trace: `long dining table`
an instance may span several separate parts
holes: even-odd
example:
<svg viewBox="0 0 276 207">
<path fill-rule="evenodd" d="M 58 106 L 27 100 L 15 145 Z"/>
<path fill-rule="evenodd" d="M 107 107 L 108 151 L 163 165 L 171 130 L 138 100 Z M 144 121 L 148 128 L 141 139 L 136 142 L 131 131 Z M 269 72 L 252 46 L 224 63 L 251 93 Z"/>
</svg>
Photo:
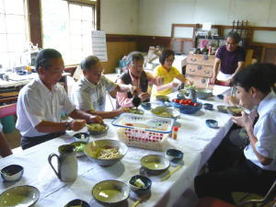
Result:
<svg viewBox="0 0 276 207">
<path fill-rule="evenodd" d="M 24 173 L 21 180 L 14 183 L 4 182 L 0 182 L 0 193 L 12 187 L 22 185 L 30 185 L 39 189 L 40 193 L 40 200 L 34 205 L 38 207 L 59 206 L 63 206 L 70 201 L 77 198 L 87 201 L 92 206 L 98 207 L 102 206 L 94 200 L 91 194 L 91 190 L 94 185 L 102 180 L 113 179 L 119 180 L 128 183 L 129 179 L 134 175 L 139 174 L 141 166 L 140 159 L 147 154 L 159 154 L 164 155 L 164 152 L 154 151 L 131 147 L 129 147 L 127 153 L 122 160 L 109 167 L 102 167 L 85 157 L 78 158 L 78 176 L 75 182 L 63 182 L 58 179 L 48 162 L 48 156 L 52 153 L 58 153 L 58 146 L 75 141 L 72 135 L 76 132 L 69 132 L 65 135 L 43 143 L 23 151 L 1 159 L 0 162 L 0 169 L 11 164 L 18 164 L 24 167 Z M 171 207 L 182 194 L 186 190 L 192 186 L 194 178 L 209 158 L 229 130 L 232 124 L 231 115 L 216 111 L 216 105 L 224 104 L 224 102 L 215 96 L 207 100 L 198 100 L 202 103 L 209 103 L 213 104 L 215 109 L 213 111 L 202 109 L 195 114 L 181 114 L 176 122 L 180 127 L 178 134 L 177 139 L 168 138 L 165 149 L 174 148 L 181 150 L 184 154 L 182 166 L 173 174 L 165 180 L 161 179 L 163 175 L 153 176 L 148 176 L 152 180 L 151 197 L 138 205 L 144 207 L 158 206 L 167 207 Z M 111 124 L 112 119 L 106 119 L 105 122 L 109 127 L 107 134 L 97 139 L 107 138 L 110 139 L 118 139 L 117 128 Z M 208 127 L 205 123 L 206 119 L 214 119 L 218 121 L 218 128 L 214 129 Z M 126 206 L 131 206 L 135 200 L 130 196 L 126 202 Z M 218 93 L 224 92 L 227 88 L 219 88 Z M 170 166 L 169 171 L 173 170 L 176 166 Z M 149 110 L 144 113 L 153 116 Z M 175 93 L 170 96 L 175 98 Z"/>
</svg>

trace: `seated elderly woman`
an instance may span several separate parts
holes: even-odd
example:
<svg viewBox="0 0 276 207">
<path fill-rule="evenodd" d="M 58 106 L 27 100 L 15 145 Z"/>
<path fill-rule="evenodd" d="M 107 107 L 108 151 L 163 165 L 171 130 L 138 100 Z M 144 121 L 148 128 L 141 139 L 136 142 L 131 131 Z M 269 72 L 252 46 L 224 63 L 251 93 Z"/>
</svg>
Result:
<svg viewBox="0 0 276 207">
<path fill-rule="evenodd" d="M 142 102 L 149 101 L 150 99 L 150 88 L 153 84 L 158 85 L 160 85 L 162 81 L 160 78 L 155 78 L 149 73 L 144 71 L 143 66 L 144 62 L 144 58 L 142 54 L 138 52 L 133 52 L 128 55 L 127 60 L 127 71 L 118 79 L 118 83 L 125 84 L 130 84 L 136 88 L 134 92 L 140 99 Z M 133 94 L 130 92 L 126 93 L 118 92 L 117 95 L 117 102 L 120 107 L 133 107 Z"/>
<path fill-rule="evenodd" d="M 111 111 L 105 111 L 106 97 L 107 93 L 114 94 L 118 92 L 126 92 L 131 90 L 133 86 L 119 85 L 113 82 L 108 79 L 103 75 L 102 76 L 103 68 L 99 59 L 95 56 L 88 56 L 82 61 L 80 65 L 84 75 L 72 88 L 71 98 L 72 102 L 76 105 L 77 109 L 83 110 L 91 114 L 100 116 L 104 118 L 111 118 L 116 116 L 128 110 L 125 108 L 121 108 L 117 110 Z"/>
<path fill-rule="evenodd" d="M 191 82 L 187 79 L 186 79 L 184 75 L 179 72 L 177 68 L 173 67 L 172 65 L 174 61 L 174 51 L 169 49 L 165 49 L 162 53 L 159 59 L 159 61 L 161 65 L 157 66 L 154 70 L 154 77 L 158 77 L 163 79 L 163 85 L 157 86 L 153 91 L 153 95 L 157 96 L 158 95 L 166 95 L 171 93 L 179 87 L 179 83 L 175 82 L 174 81 L 175 78 L 182 82 L 183 83 L 191 84 Z"/>
</svg>

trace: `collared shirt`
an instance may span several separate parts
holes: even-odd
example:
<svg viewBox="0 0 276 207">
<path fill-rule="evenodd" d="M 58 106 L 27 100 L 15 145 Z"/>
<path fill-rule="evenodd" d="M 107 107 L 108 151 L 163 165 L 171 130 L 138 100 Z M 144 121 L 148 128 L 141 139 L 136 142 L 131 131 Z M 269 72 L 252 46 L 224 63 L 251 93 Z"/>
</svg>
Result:
<svg viewBox="0 0 276 207">
<path fill-rule="evenodd" d="M 44 121 L 61 122 L 61 117 L 63 113 L 70 114 L 76 108 L 70 101 L 63 86 L 58 83 L 50 90 L 44 85 L 40 79 L 36 79 L 31 82 L 22 88 L 19 93 L 17 105 L 17 118 L 16 127 L 20 132 L 22 136 L 28 137 L 41 136 L 49 133 L 44 133 L 38 132 L 35 128 L 40 122 Z"/>
<path fill-rule="evenodd" d="M 109 80 L 104 76 L 101 76 L 100 81 L 96 84 L 94 84 L 89 81 L 84 77 L 77 82 L 73 87 L 71 96 L 70 97 L 73 103 L 76 105 L 77 109 L 80 109 L 86 111 L 90 110 L 101 111 L 105 111 L 106 93 L 107 91 L 110 92 L 114 90 L 117 86 L 118 85 Z"/>
<path fill-rule="evenodd" d="M 245 157 L 252 162 L 263 169 L 267 170 L 276 171 L 276 93 L 271 92 L 262 100 L 258 106 L 257 111 L 259 115 L 258 120 L 254 126 L 253 132 L 257 140 L 255 146 L 258 153 L 268 158 L 273 159 L 270 165 L 262 165 L 258 159 L 250 143 L 244 150 Z"/>
<path fill-rule="evenodd" d="M 177 76 L 181 75 L 177 68 L 173 67 L 170 68 L 169 71 L 161 65 L 158 65 L 154 70 L 154 76 L 157 77 L 162 77 L 163 79 L 163 84 L 167 84 L 172 82 Z M 168 88 L 164 90 L 158 91 L 154 87 L 153 94 L 154 96 L 161 95 L 167 95 L 173 92 L 173 90 L 172 88 Z"/>
</svg>

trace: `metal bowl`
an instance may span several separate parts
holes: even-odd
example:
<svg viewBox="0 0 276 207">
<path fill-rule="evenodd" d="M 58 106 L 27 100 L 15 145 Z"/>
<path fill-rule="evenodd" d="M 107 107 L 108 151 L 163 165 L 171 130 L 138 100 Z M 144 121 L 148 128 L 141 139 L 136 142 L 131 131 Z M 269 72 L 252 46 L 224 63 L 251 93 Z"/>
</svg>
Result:
<svg viewBox="0 0 276 207">
<path fill-rule="evenodd" d="M 0 196 L 0 206 L 3 207 L 9 207 L 14 206 L 12 207 L 27 206 L 25 207 L 33 206 L 38 200 L 40 196 L 40 193 L 38 189 L 32 186 L 24 185 L 23 186 L 19 186 L 11 188 L 3 192 Z"/>
<path fill-rule="evenodd" d="M 90 123 L 92 124 L 87 124 L 87 128 L 91 136 L 92 135 L 94 136 L 106 134 L 109 128 L 108 125 L 104 124 L 94 123 Z M 101 130 L 93 130 L 94 127 L 96 129 L 97 127 L 101 127 Z"/>
<path fill-rule="evenodd" d="M 122 142 L 117 140 L 107 139 L 100 139 L 102 140 L 97 140 L 93 142 L 88 143 L 85 147 L 84 150 L 84 152 L 89 159 L 95 162 L 101 166 L 110 166 L 122 159 L 127 152 L 128 147 Z M 99 158 L 99 156 L 102 150 L 111 149 L 113 149 L 111 148 L 117 149 L 119 153 L 119 156 L 114 158 L 110 158 L 102 159 L 104 158 Z"/>
<path fill-rule="evenodd" d="M 120 203 L 122 203 L 128 199 L 130 191 L 129 186 L 125 183 L 121 181 L 115 180 L 107 180 L 97 183 L 92 189 L 92 195 L 96 201 L 104 205 L 115 205 L 115 204 L 119 206 Z"/>
<path fill-rule="evenodd" d="M 4 181 L 13 182 L 20 180 L 23 174 L 24 170 L 22 166 L 13 164 L 14 165 L 10 165 L 5 167 L 1 170 L 1 177 L 2 177 Z"/>
<path fill-rule="evenodd" d="M 170 164 L 169 160 L 167 160 L 164 156 L 158 155 L 152 154 L 154 155 L 147 155 L 141 158 L 140 162 L 143 168 L 147 170 L 148 173 L 153 174 L 160 174 L 164 172 L 169 168 Z"/>
</svg>

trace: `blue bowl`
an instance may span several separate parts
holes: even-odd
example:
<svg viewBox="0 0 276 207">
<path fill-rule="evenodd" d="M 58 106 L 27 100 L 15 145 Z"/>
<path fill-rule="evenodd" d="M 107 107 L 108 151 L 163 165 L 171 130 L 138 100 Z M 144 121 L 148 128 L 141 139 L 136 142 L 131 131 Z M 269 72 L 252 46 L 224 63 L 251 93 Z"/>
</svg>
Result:
<svg viewBox="0 0 276 207">
<path fill-rule="evenodd" d="M 64 206 L 65 207 L 79 206 L 82 207 L 90 207 L 90 205 L 85 201 L 79 199 L 75 199 L 71 201 Z"/>
<path fill-rule="evenodd" d="M 224 99 L 224 95 L 222 94 L 220 94 L 216 96 L 218 97 L 218 98 L 222 100 Z"/>
<path fill-rule="evenodd" d="M 149 102 L 143 102 L 141 105 L 143 109 L 148 110 L 152 109 L 151 108 L 151 103 Z"/>
<path fill-rule="evenodd" d="M 208 103 L 204 103 L 204 105 L 203 103 L 204 109 L 209 110 L 213 110 L 213 104 Z"/>
<path fill-rule="evenodd" d="M 132 177 L 131 178 L 129 181 L 130 187 L 132 191 L 138 195 L 146 194 L 150 192 L 152 183 L 151 179 L 148 178 L 148 177 L 141 175 L 136 175 Z M 138 179 L 145 185 L 143 187 L 135 185 L 135 181 L 136 183 Z"/>
<path fill-rule="evenodd" d="M 218 122 L 215 120 L 211 119 L 207 119 L 206 122 L 206 124 L 208 127 L 217 129 L 218 127 Z"/>
<path fill-rule="evenodd" d="M 171 161 L 172 162 L 177 162 L 182 160 L 183 159 L 183 155 L 184 155 L 182 151 L 175 149 L 169 149 L 166 151 L 166 155 L 167 159 Z"/>
<path fill-rule="evenodd" d="M 197 102 L 197 106 L 185 105 L 180 104 L 178 103 L 172 102 L 172 105 L 177 108 L 179 108 L 180 112 L 184 114 L 194 114 L 202 108 L 202 104 Z"/>
</svg>

